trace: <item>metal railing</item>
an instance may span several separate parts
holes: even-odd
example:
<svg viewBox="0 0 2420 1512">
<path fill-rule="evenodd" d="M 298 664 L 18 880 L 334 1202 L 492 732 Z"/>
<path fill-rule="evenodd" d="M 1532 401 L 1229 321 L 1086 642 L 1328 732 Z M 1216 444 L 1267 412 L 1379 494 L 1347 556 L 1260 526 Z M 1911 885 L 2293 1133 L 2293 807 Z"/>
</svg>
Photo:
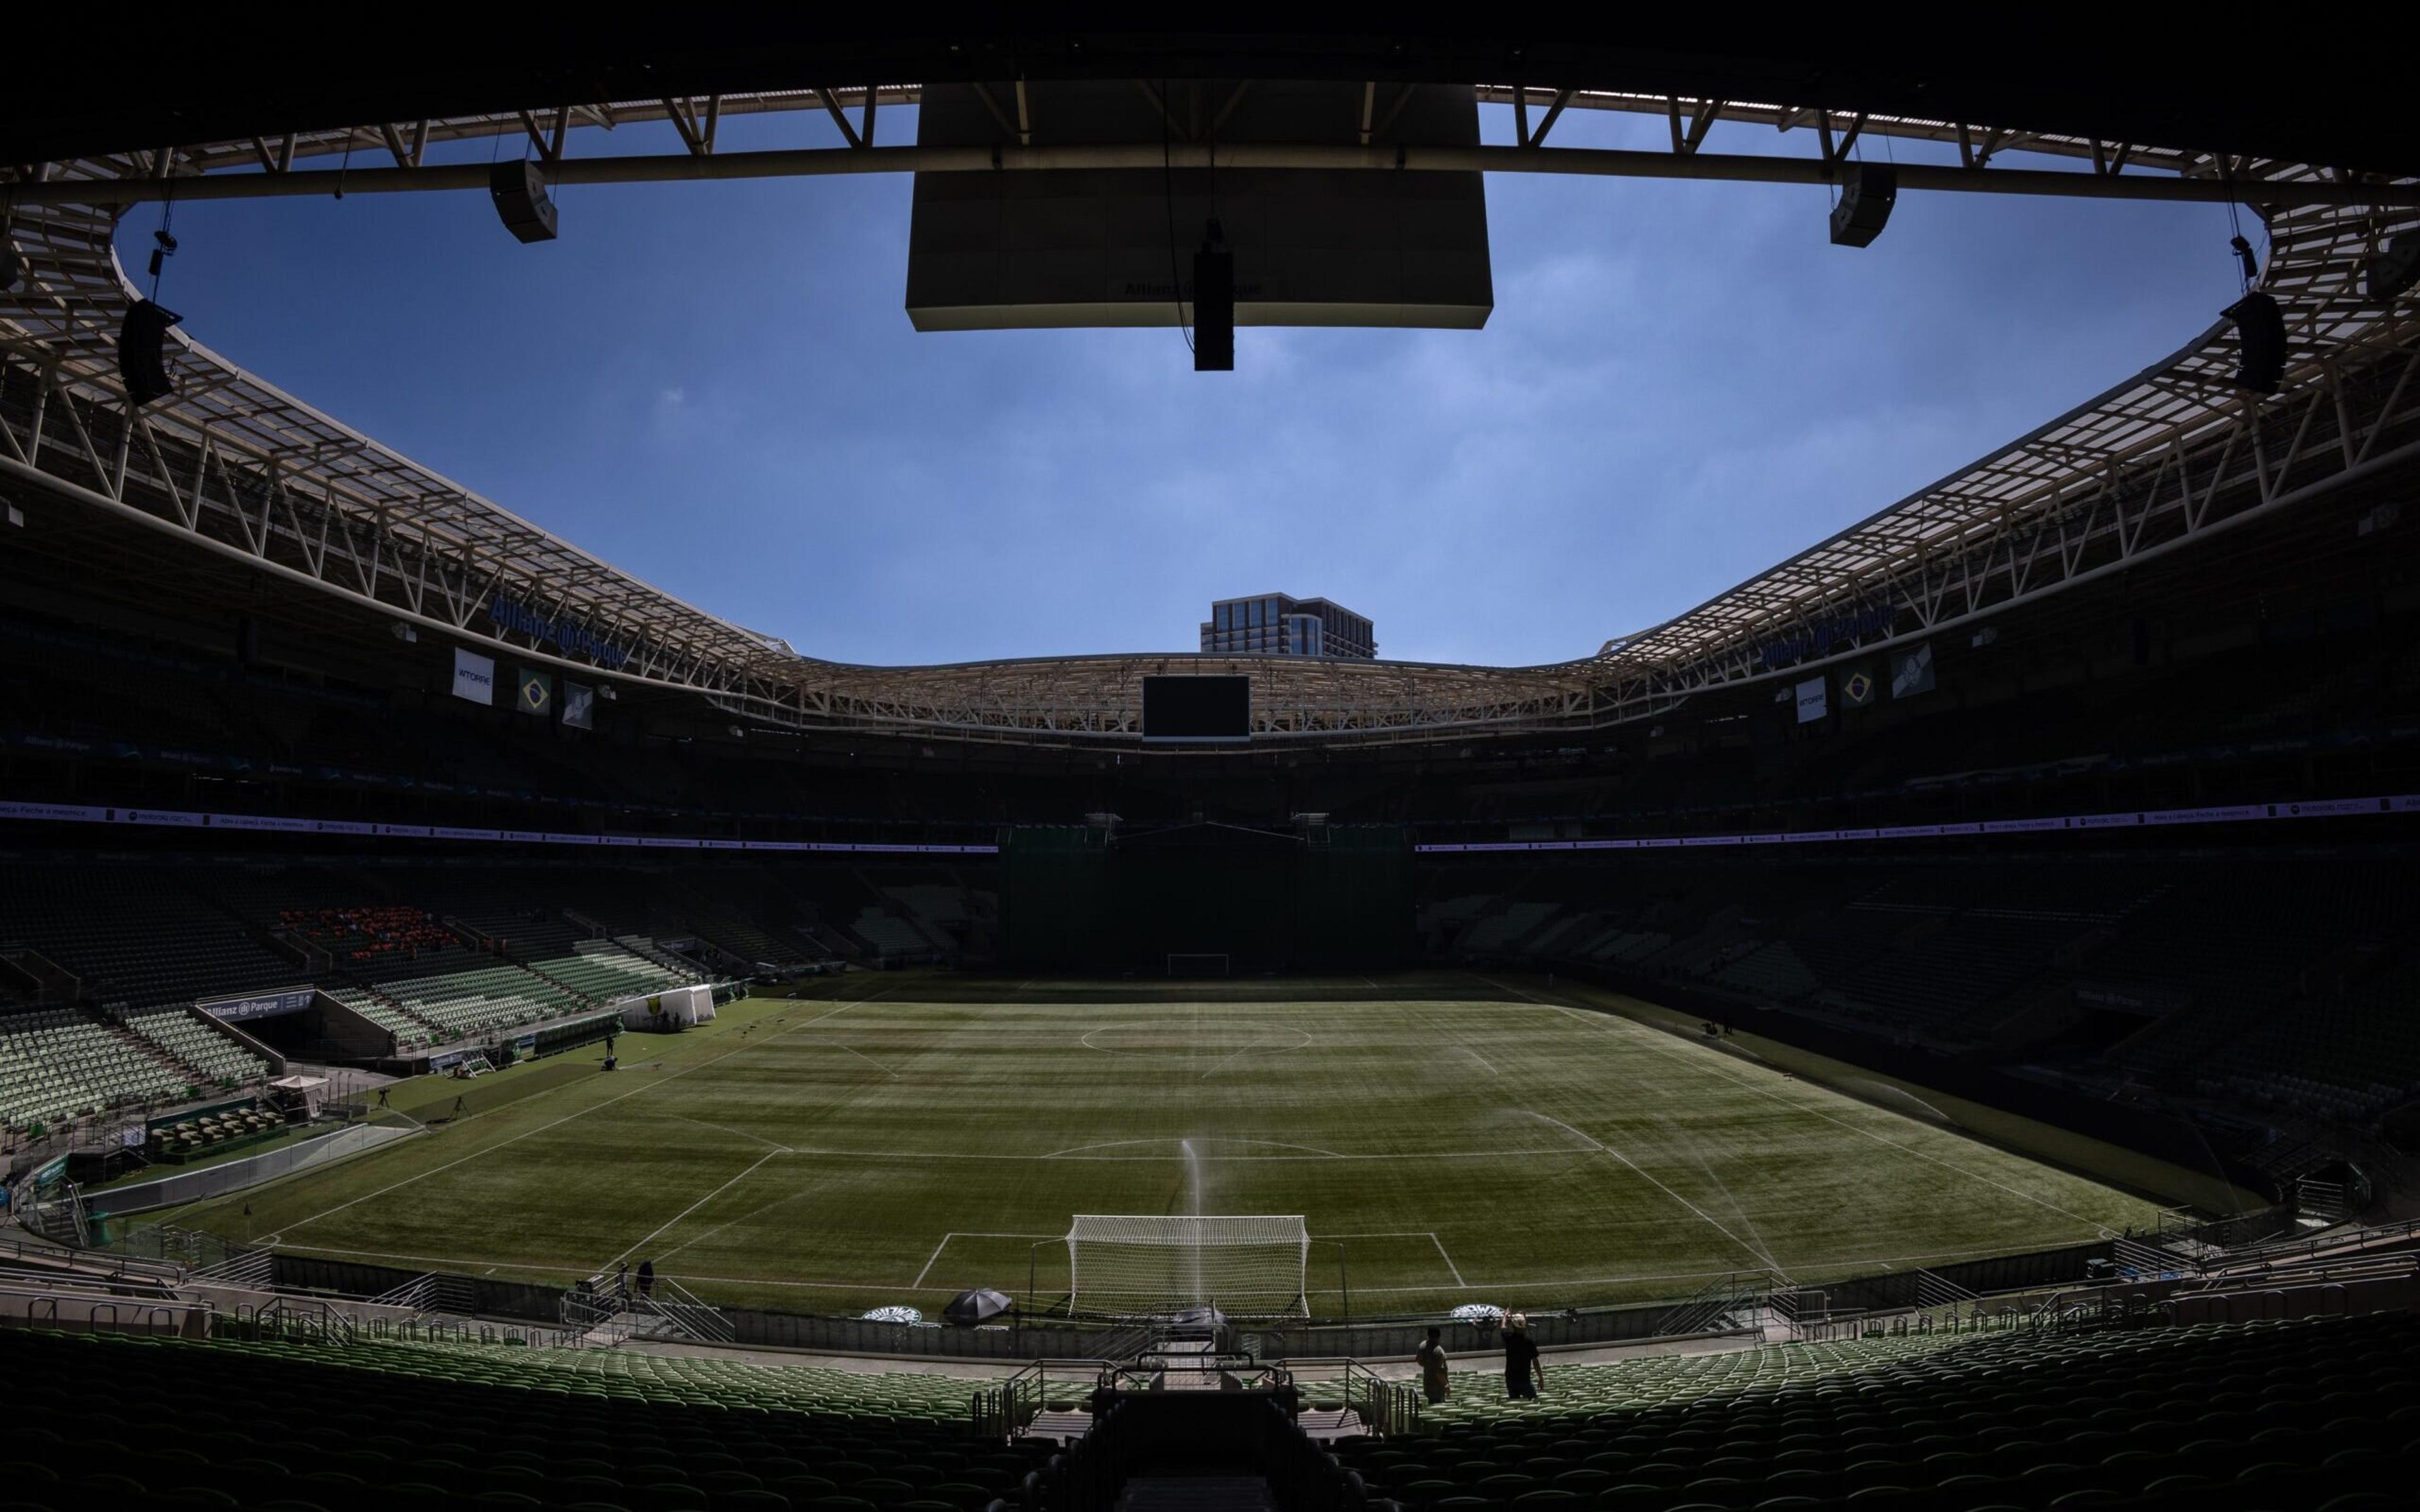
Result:
<svg viewBox="0 0 2420 1512">
<path fill-rule="evenodd" d="M 437 1319 L 361 1319 L 345 1312 L 342 1307 L 315 1300 L 280 1297 L 259 1304 L 243 1304 L 213 1315 L 213 1336 L 334 1345 L 375 1344 L 484 1346 L 513 1345 L 559 1350 L 582 1349 L 582 1335 L 570 1330 Z"/>
<path fill-rule="evenodd" d="M 2420 1236 L 2420 1219 L 2355 1228 L 2332 1228 L 2294 1239 L 2264 1242 L 2231 1251 L 2207 1268 L 2213 1271 L 2262 1266 L 2298 1258 L 2307 1258 Z"/>
<path fill-rule="evenodd" d="M 1087 1404 L 1112 1363 L 1102 1358 L 1037 1360 L 996 1384 L 970 1394 L 970 1427 L 976 1437 L 1006 1441 L 1024 1431 L 1052 1398 L 1053 1386 L 1069 1400 Z"/>
<path fill-rule="evenodd" d="M 1653 1335 L 1669 1336 L 1721 1331 L 1737 1326 L 1738 1317 L 1761 1307 L 1776 1289 L 1776 1277 L 1769 1272 L 1730 1273 L 1710 1280 L 1696 1292 L 1672 1306 L 1652 1327 Z"/>
<path fill-rule="evenodd" d="M 1948 1280 L 1929 1270 L 1919 1269 L 1915 1272 L 1916 1281 L 1915 1302 L 1918 1311 L 1972 1304 L 1978 1301 L 1978 1294 Z"/>
<path fill-rule="evenodd" d="M 439 1288 L 439 1277 L 432 1273 L 424 1273 L 367 1300 L 370 1304 L 411 1308 L 415 1313 L 430 1311 L 436 1306 Z"/>
<path fill-rule="evenodd" d="M 215 1316 L 209 1304 L 128 1297 L 67 1288 L 0 1285 L 0 1325 L 64 1331 L 133 1333 L 150 1335 L 180 1335 L 194 1332 L 194 1319 Z"/>
<path fill-rule="evenodd" d="M 230 1247 L 224 1257 L 210 1264 L 194 1268 L 188 1278 L 192 1281 L 265 1290 L 273 1285 L 274 1263 L 272 1251 L 266 1247 L 237 1249 Z"/>
<path fill-rule="evenodd" d="M 1381 1438 L 1408 1435 L 1419 1432 L 1422 1395 L 1411 1382 L 1384 1379 L 1354 1360 L 1343 1361 L 1342 1379 L 1346 1403 L 1369 1433 Z"/>
</svg>

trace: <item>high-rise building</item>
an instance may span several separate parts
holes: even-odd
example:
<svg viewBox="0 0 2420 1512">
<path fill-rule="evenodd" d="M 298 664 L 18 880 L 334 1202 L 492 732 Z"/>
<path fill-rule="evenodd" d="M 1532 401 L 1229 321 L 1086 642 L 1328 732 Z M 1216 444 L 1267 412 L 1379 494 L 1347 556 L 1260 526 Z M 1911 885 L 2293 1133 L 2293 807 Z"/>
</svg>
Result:
<svg viewBox="0 0 2420 1512">
<path fill-rule="evenodd" d="M 1371 658 L 1376 656 L 1373 622 L 1324 598 L 1296 599 L 1285 594 L 1264 594 L 1215 601 L 1211 618 L 1201 625 L 1201 651 L 1205 654 L 1253 654 Z"/>
</svg>

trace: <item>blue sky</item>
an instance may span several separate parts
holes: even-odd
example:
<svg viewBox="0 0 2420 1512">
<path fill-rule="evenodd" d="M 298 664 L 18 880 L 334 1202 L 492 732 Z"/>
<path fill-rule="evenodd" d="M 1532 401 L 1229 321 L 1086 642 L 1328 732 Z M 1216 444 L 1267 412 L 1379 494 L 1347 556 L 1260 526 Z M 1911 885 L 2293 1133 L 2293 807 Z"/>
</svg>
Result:
<svg viewBox="0 0 2420 1512">
<path fill-rule="evenodd" d="M 1970 460 L 2181 345 L 2234 296 L 2223 208 L 1908 193 L 1871 249 L 1831 248 L 1821 189 L 1497 175 L 1488 183 L 1497 310 L 1482 332 L 1245 329 L 1233 375 L 1195 375 L 1174 330 L 915 334 L 902 310 L 910 182 L 900 176 L 565 190 L 560 241 L 523 248 L 499 226 L 482 193 L 187 204 L 162 297 L 195 339 L 481 493 L 691 602 L 830 659 L 885 663 L 1192 647 L 1210 599 L 1267 591 L 1329 595 L 1373 618 L 1387 656 L 1518 665 L 1568 658 L 1674 614 Z M 1569 112 L 1557 145 L 1668 147 L 1663 120 Z M 723 148 L 836 143 L 825 119 L 727 119 Z M 1807 151 L 1768 131 L 1724 127 L 1707 150 Z M 139 206 L 121 225 L 122 255 L 138 268 L 160 212 Z M 652 149 L 655 138 L 625 129 L 610 150 Z M 1509 138 L 1509 111 L 1486 110 L 1489 138 Z M 885 139 L 906 140 L 911 119 L 885 112 Z"/>
</svg>

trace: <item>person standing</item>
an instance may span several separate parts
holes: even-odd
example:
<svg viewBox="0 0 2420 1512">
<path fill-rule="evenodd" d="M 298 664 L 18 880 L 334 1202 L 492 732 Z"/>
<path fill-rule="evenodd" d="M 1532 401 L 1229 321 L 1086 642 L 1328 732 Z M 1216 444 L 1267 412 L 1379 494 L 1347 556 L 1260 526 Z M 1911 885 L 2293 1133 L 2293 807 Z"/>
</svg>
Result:
<svg viewBox="0 0 2420 1512">
<path fill-rule="evenodd" d="M 1446 1402 L 1449 1393 L 1448 1356 L 1442 1346 L 1440 1326 L 1430 1326 L 1426 1338 L 1416 1350 L 1415 1359 L 1419 1365 L 1427 1401 L 1432 1405 Z"/>
<path fill-rule="evenodd" d="M 651 1259 L 643 1259 L 638 1269 L 637 1276 L 640 1295 L 644 1298 L 651 1299 L 653 1283 L 655 1278 L 655 1269 Z"/>
<path fill-rule="evenodd" d="M 1526 1315 L 1514 1312 L 1506 1319 L 1504 1337 L 1504 1368 L 1508 1399 L 1535 1399 L 1543 1386 L 1543 1371 L 1538 1346 L 1528 1335 Z"/>
</svg>

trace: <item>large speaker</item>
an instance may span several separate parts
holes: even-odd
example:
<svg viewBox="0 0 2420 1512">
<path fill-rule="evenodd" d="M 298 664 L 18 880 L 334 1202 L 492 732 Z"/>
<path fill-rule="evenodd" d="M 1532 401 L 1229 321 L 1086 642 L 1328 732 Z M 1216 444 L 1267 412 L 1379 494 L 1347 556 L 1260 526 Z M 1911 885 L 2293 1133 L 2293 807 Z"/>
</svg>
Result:
<svg viewBox="0 0 2420 1512">
<path fill-rule="evenodd" d="M 2273 394 L 2281 385 L 2287 356 L 2287 336 L 2282 312 L 2276 301 L 2265 292 L 2254 290 L 2222 313 L 2236 324 L 2240 347 L 2239 370 L 2233 381 L 2236 387 L 2264 394 Z"/>
<path fill-rule="evenodd" d="M 1841 199 L 1833 208 L 1830 223 L 1830 240 L 1835 245 L 1868 247 L 1885 228 L 1896 201 L 1896 172 L 1891 166 L 1860 164 L 1854 169 L 1844 184 Z"/>
<path fill-rule="evenodd" d="M 2407 231 L 2389 239 L 2368 268 L 2367 287 L 2370 298 L 2380 303 L 2389 302 L 2412 287 L 2420 278 L 2420 232 Z"/>
<path fill-rule="evenodd" d="M 497 212 L 507 229 L 523 244 L 557 238 L 557 209 L 548 195 L 546 181 L 538 163 L 526 158 L 496 162 L 491 168 L 490 190 Z"/>
<path fill-rule="evenodd" d="M 182 316 L 150 301 L 139 301 L 130 307 L 122 322 L 117 344 L 118 369 L 131 404 L 138 408 L 176 392 L 164 363 L 164 338 L 168 330 L 181 321 Z"/>
<path fill-rule="evenodd" d="M 1225 246 L 1218 221 L 1210 222 L 1206 239 L 1193 259 L 1194 366 L 1197 372 L 1234 370 L 1235 284 L 1233 254 Z"/>
</svg>

